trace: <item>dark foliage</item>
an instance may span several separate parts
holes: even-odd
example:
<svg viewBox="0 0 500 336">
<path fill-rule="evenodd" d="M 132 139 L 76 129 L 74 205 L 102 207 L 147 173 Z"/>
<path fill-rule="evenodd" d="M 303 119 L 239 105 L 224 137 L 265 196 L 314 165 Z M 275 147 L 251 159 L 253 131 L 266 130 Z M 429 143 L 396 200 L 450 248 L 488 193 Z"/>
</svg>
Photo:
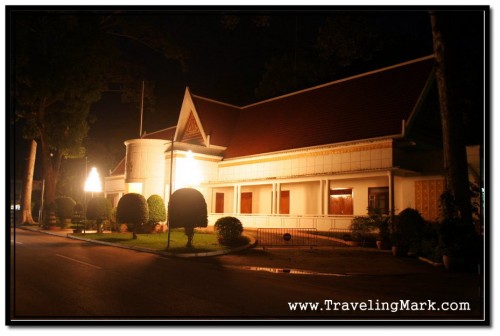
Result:
<svg viewBox="0 0 500 336">
<path fill-rule="evenodd" d="M 228 246 L 233 246 L 239 244 L 243 230 L 243 226 L 241 222 L 238 218 L 234 217 L 227 216 L 218 219 L 214 226 L 220 244 Z"/>
<path fill-rule="evenodd" d="M 130 227 L 133 234 L 133 238 L 135 239 L 137 230 L 139 227 L 148 221 L 148 207 L 146 199 L 142 195 L 135 193 L 130 193 L 124 195 L 119 201 L 117 208 L 117 223 L 123 223 L 130 224 Z"/>
<path fill-rule="evenodd" d="M 398 215 L 394 226 L 395 230 L 393 238 L 394 238 L 394 244 L 401 247 L 408 248 L 410 252 L 417 253 L 419 252 L 420 244 L 423 234 L 425 226 L 425 221 L 419 212 L 415 209 L 410 208 L 406 208 Z"/>
<path fill-rule="evenodd" d="M 55 203 L 56 209 L 56 213 L 62 222 L 63 221 L 68 218 L 71 218 L 73 214 L 73 210 L 76 204 L 76 202 L 70 197 L 65 196 L 61 196 L 61 197 L 56 198 Z"/>
<path fill-rule="evenodd" d="M 194 233 L 194 227 L 207 227 L 208 223 L 207 212 L 207 206 L 204 197 L 198 190 L 191 188 L 182 188 L 173 193 L 168 205 L 168 219 L 170 228 L 184 228 L 186 236 L 188 237 L 187 247 L 192 247 L 192 240 Z"/>
<path fill-rule="evenodd" d="M 155 224 L 159 222 L 162 222 L 166 220 L 166 211 L 164 202 L 160 195 L 151 195 L 147 200 L 148 207 L 149 211 L 149 222 L 151 222 Z"/>
</svg>

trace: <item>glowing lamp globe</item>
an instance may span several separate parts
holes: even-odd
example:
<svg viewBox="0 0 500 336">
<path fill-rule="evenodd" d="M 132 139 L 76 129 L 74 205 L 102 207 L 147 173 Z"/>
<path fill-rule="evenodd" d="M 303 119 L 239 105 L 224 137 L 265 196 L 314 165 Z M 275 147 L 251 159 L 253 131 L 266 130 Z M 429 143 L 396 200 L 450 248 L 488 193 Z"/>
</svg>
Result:
<svg viewBox="0 0 500 336">
<path fill-rule="evenodd" d="M 92 167 L 92 168 L 85 182 L 84 190 L 88 192 L 101 192 L 102 190 L 102 186 L 100 178 L 98 173 L 96 167 Z"/>
</svg>

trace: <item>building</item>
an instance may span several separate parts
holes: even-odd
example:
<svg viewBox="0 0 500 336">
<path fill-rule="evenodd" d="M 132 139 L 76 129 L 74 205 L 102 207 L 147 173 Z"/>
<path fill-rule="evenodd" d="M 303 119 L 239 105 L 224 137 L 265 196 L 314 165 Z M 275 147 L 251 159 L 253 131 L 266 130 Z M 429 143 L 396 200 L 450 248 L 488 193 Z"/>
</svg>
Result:
<svg viewBox="0 0 500 336">
<path fill-rule="evenodd" d="M 161 195 L 167 203 L 172 180 L 172 191 L 184 187 L 195 187 L 203 193 L 207 202 L 210 225 L 223 215 L 237 216 L 246 227 L 312 227 L 322 230 L 348 227 L 353 216 L 366 214 L 368 207 L 379 208 L 385 213 L 398 212 L 408 207 L 416 208 L 429 220 L 438 216 L 438 199 L 445 186 L 443 171 L 440 124 L 433 70 L 434 57 L 428 56 L 242 107 L 235 106 L 195 95 L 186 87 L 177 125 L 125 141 L 126 156 L 105 180 L 105 194 L 116 204 L 123 194 L 131 192 L 142 193 L 146 198 L 153 194 Z"/>
</svg>

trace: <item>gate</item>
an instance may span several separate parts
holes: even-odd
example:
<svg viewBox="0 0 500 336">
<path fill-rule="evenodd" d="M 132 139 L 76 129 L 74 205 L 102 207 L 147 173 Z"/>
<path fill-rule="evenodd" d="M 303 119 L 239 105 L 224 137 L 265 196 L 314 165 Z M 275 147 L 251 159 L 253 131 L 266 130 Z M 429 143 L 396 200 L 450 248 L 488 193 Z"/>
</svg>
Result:
<svg viewBox="0 0 500 336">
<path fill-rule="evenodd" d="M 294 246 L 308 246 L 312 247 L 318 245 L 317 230 L 316 228 L 258 228 L 257 233 L 257 241 L 259 246 L 266 247 L 277 246 L 281 247 Z"/>
</svg>

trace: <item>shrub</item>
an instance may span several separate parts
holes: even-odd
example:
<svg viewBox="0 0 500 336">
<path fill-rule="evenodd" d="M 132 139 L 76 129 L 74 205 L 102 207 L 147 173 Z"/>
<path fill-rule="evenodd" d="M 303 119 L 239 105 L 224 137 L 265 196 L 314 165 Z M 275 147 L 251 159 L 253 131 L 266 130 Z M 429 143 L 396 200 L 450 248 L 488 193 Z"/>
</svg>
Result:
<svg viewBox="0 0 500 336">
<path fill-rule="evenodd" d="M 352 235 L 351 237 L 353 241 L 364 243 L 374 236 L 370 234 L 376 226 L 375 222 L 372 217 L 368 216 L 357 216 L 352 219 L 351 224 Z"/>
<path fill-rule="evenodd" d="M 423 233 L 425 226 L 425 221 L 419 212 L 415 209 L 410 208 L 406 208 L 399 214 L 396 222 L 395 229 L 396 245 L 403 247 L 408 248 L 410 252 L 416 253 L 420 253 L 420 244 L 422 239 Z"/>
<path fill-rule="evenodd" d="M 72 223 L 77 225 L 77 227 L 84 224 L 85 219 L 83 206 L 81 204 L 77 203 L 74 208 L 73 210 Z"/>
<path fill-rule="evenodd" d="M 97 231 L 102 233 L 102 227 L 101 225 L 104 220 L 108 220 L 111 216 L 111 212 L 112 206 L 110 201 L 104 197 L 96 197 L 90 199 L 87 205 L 87 209 L 86 214 L 87 218 L 91 220 L 95 220 L 97 225 Z"/>
<path fill-rule="evenodd" d="M 64 196 L 62 196 L 55 199 L 56 211 L 57 216 L 59 217 L 61 224 L 61 226 L 65 226 L 64 225 L 65 220 L 71 218 L 73 214 L 73 210 L 76 204 L 76 202 L 70 197 Z"/>
<path fill-rule="evenodd" d="M 131 225 L 131 230 L 133 234 L 133 239 L 137 238 L 136 234 L 138 227 L 142 225 L 148 221 L 148 206 L 146 200 L 142 195 L 135 193 L 126 194 L 119 200 L 117 208 L 117 221 L 120 223 L 126 223 Z"/>
<path fill-rule="evenodd" d="M 149 219 L 147 225 L 144 226 L 144 231 L 148 233 L 154 232 L 158 231 L 156 229 L 158 222 L 162 222 L 166 220 L 166 211 L 164 202 L 162 198 L 158 195 L 151 195 L 147 200 L 149 215 Z"/>
<path fill-rule="evenodd" d="M 238 218 L 227 216 L 229 217 L 222 217 L 217 220 L 214 226 L 220 244 L 229 246 L 236 245 L 241 241 L 241 235 L 243 231 L 243 226 L 241 222 Z"/>
<path fill-rule="evenodd" d="M 207 206 L 204 197 L 198 190 L 191 188 L 183 188 L 174 192 L 172 195 L 168 205 L 168 217 L 170 228 L 183 228 L 188 239 L 186 247 L 192 247 L 192 241 L 194 234 L 194 227 L 207 227 L 208 223 L 207 210 Z"/>
</svg>

